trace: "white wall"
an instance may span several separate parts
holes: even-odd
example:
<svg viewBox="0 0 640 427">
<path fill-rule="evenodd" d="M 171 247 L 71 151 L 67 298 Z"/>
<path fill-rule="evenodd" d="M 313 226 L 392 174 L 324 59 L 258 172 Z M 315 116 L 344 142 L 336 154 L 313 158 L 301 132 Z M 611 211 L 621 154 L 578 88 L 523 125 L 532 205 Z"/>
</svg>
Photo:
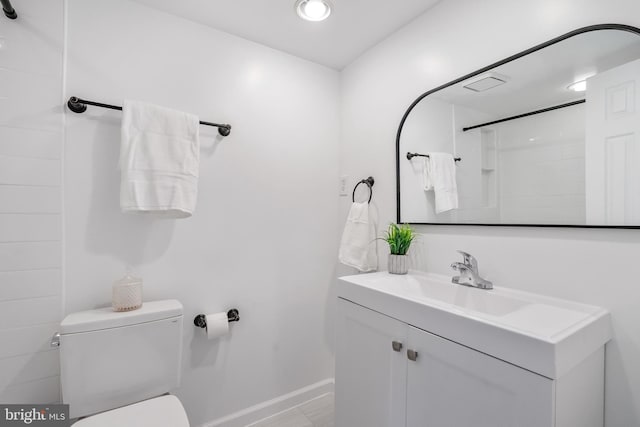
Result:
<svg viewBox="0 0 640 427">
<path fill-rule="evenodd" d="M 61 194 L 62 108 L 60 104 L 62 89 L 63 17 L 62 0 L 48 1 L 22 0 L 14 3 L 20 19 L 10 20 L 0 14 L 0 403 L 46 403 L 59 401 L 59 371 L 58 352 L 49 347 L 50 338 L 56 330 L 62 311 L 62 245 Z"/>
<path fill-rule="evenodd" d="M 515 1 L 511 0 L 445 0 L 365 54 L 342 72 L 342 156 L 341 173 L 353 176 L 373 175 L 375 179 L 374 206 L 378 209 L 382 228 L 395 218 L 395 136 L 400 119 L 408 106 L 420 94 L 481 67 L 576 28 L 596 23 L 615 22 L 640 26 L 640 3 L 635 0 L 564 0 Z M 606 421 L 608 427 L 640 426 L 640 337 L 638 333 L 640 288 L 631 273 L 640 247 L 640 232 L 632 230 L 593 230 L 430 226 L 421 228 L 421 241 L 413 254 L 420 269 L 449 274 L 448 265 L 458 257 L 454 249 L 465 249 L 478 257 L 482 273 L 499 285 L 514 287 L 608 307 L 613 313 L 614 339 L 607 348 Z M 343 199 L 341 214 L 345 215 L 349 203 Z M 380 255 L 386 257 L 387 249 L 379 244 Z"/>
<path fill-rule="evenodd" d="M 123 215 L 119 211 L 119 173 L 117 169 L 121 112 L 91 107 L 83 115 L 67 112 L 65 174 L 67 313 L 109 304 L 112 281 L 123 275 L 128 264 L 144 279 L 145 300 L 176 298 L 185 305 L 185 325 L 183 386 L 177 392 L 195 426 L 333 376 L 332 323 L 325 313 L 333 279 L 338 237 L 339 74 L 335 71 L 129 1 L 68 0 L 68 54 L 66 95 L 121 105 L 124 98 L 139 99 L 198 114 L 204 120 L 230 123 L 233 127 L 230 137 L 219 139 L 215 128 L 201 127 L 201 160 L 198 204 L 193 218 L 181 220 L 155 220 L 146 216 Z M 203 331 L 193 327 L 192 318 L 200 312 L 215 312 L 234 307 L 240 309 L 241 321 L 232 326 L 232 335 L 217 342 L 203 340 Z"/>
</svg>

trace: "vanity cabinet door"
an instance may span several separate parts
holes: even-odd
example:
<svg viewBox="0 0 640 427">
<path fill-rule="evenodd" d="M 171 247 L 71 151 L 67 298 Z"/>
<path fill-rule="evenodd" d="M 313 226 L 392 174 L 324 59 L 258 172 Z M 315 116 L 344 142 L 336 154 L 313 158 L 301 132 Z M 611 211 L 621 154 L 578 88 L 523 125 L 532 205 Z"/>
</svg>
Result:
<svg viewBox="0 0 640 427">
<path fill-rule="evenodd" d="M 550 427 L 554 425 L 554 386 L 552 380 L 414 327 L 408 326 L 408 352 L 418 352 L 414 360 L 409 360 L 407 370 L 407 387 L 406 426 L 411 427 Z"/>
<path fill-rule="evenodd" d="M 407 361 L 405 349 L 407 328 L 406 324 L 384 315 L 339 298 L 336 328 L 336 382 L 335 386 L 336 406 L 336 427 L 397 427 L 405 425 L 406 380 Z"/>
</svg>

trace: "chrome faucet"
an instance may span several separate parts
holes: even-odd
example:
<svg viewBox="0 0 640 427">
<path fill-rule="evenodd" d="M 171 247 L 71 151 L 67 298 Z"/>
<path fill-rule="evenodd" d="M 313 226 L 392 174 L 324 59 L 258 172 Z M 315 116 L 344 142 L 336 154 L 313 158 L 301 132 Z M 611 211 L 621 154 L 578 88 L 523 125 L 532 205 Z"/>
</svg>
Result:
<svg viewBox="0 0 640 427">
<path fill-rule="evenodd" d="M 483 289 L 493 289 L 493 283 L 479 276 L 477 260 L 473 256 L 468 253 L 458 250 L 458 251 L 463 257 L 463 262 L 455 262 L 451 264 L 451 268 L 460 273 L 460 275 L 452 277 L 452 283 Z"/>
</svg>

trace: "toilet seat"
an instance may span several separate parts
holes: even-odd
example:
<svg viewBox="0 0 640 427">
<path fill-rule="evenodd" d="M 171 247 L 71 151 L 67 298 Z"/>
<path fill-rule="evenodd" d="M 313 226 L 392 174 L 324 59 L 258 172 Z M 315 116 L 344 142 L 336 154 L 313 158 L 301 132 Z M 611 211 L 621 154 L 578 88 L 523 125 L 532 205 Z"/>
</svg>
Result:
<svg viewBox="0 0 640 427">
<path fill-rule="evenodd" d="M 173 427 L 189 427 L 189 423 L 184 408 L 178 398 L 172 395 L 165 395 L 123 407 L 100 413 L 80 420 L 72 425 L 75 427 L 158 427 L 162 426 Z"/>
</svg>

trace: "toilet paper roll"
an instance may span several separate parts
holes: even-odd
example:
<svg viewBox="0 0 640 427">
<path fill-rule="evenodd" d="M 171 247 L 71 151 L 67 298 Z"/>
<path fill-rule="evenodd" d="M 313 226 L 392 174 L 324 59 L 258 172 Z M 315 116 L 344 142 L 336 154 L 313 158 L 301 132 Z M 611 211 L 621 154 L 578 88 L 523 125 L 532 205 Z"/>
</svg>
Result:
<svg viewBox="0 0 640 427">
<path fill-rule="evenodd" d="M 219 313 L 206 314 L 206 323 L 207 339 L 213 339 L 218 338 L 229 333 L 229 324 L 227 314 L 226 312 L 219 312 Z"/>
</svg>

